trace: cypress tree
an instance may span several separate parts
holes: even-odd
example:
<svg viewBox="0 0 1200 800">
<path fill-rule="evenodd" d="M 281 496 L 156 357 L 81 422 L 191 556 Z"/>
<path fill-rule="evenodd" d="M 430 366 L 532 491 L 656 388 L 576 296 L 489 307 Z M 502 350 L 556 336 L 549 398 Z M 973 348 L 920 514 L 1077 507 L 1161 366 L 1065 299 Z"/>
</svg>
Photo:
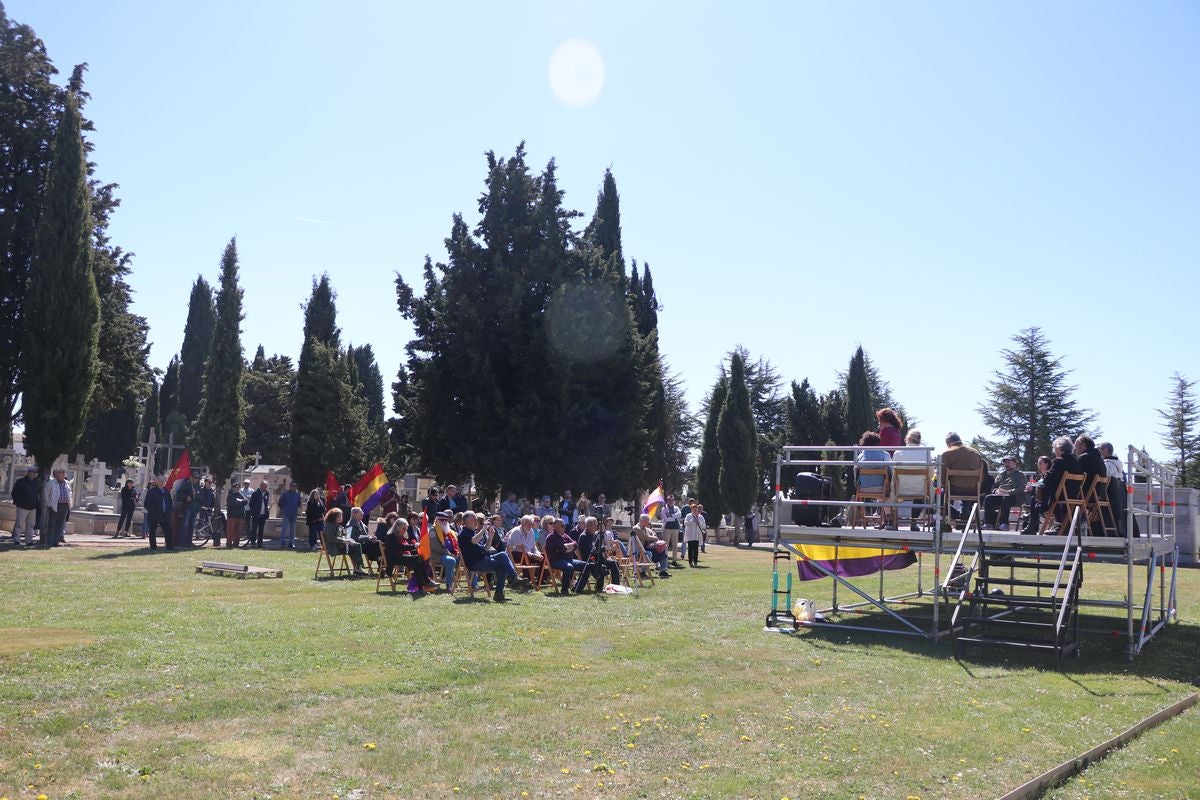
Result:
<svg viewBox="0 0 1200 800">
<path fill-rule="evenodd" d="M 707 404 L 707 412 L 697 470 L 696 483 L 694 494 L 699 502 L 703 503 L 711 519 L 718 521 L 727 508 L 721 493 L 720 484 L 721 459 L 718 442 L 718 424 L 728 391 L 728 379 L 722 367 L 722 372 L 710 393 Z"/>
<path fill-rule="evenodd" d="M 867 373 L 863 348 L 859 345 L 850 361 L 846 377 L 846 409 L 845 416 L 847 431 L 850 438 L 849 443 L 857 443 L 862 433 L 875 430 L 877 426 L 874 415 L 874 405 Z"/>
<path fill-rule="evenodd" d="M 300 485 L 308 487 L 323 485 L 326 471 L 332 468 L 332 457 L 337 446 L 332 425 L 334 410 L 339 407 L 339 392 L 332 382 L 337 380 L 337 355 L 340 344 L 340 331 L 337 326 L 335 296 L 326 273 L 314 280 L 312 291 L 304 309 L 303 341 L 297 368 L 295 398 L 293 403 L 288 463 L 294 477 Z"/>
<path fill-rule="evenodd" d="M 368 427 L 373 431 L 382 427 L 384 422 L 383 379 L 372 347 L 369 343 L 350 350 L 354 360 L 359 387 L 366 404 L 367 415 L 366 419 Z"/>
<path fill-rule="evenodd" d="M 27 329 L 23 354 L 22 383 L 26 446 L 47 475 L 54 458 L 74 447 L 83 433 L 98 369 L 97 358 L 100 310 L 93 269 L 91 200 L 77 102 L 68 94 L 53 145 L 42 214 L 38 224 L 25 307 Z"/>
<path fill-rule="evenodd" d="M 235 236 L 228 244 L 222 257 L 219 288 L 216 300 L 216 319 L 210 351 L 205 366 L 201 407 L 194 425 L 192 438 L 201 461 L 207 465 L 218 486 L 222 485 L 239 466 L 244 435 L 243 425 L 246 411 L 244 396 L 244 365 L 240 334 L 243 292 L 238 283 L 238 262 Z"/>
<path fill-rule="evenodd" d="M 254 359 L 245 373 L 245 390 L 246 408 L 244 449 L 248 453 L 259 453 L 264 464 L 284 464 L 288 456 L 295 378 L 295 372 L 290 358 L 277 355 L 267 358 L 262 345 L 258 346 Z"/>
<path fill-rule="evenodd" d="M 735 352 L 731 362 L 728 387 L 717 428 L 717 439 L 721 462 L 719 478 L 721 495 L 729 508 L 735 515 L 735 531 L 740 525 L 740 517 L 749 512 L 761 489 L 756 460 L 757 436 L 743 360 L 740 352 Z"/>
<path fill-rule="evenodd" d="M 606 169 L 601 189 L 598 193 L 596 210 L 585 234 L 590 242 L 601 254 L 602 258 L 612 259 L 615 267 L 624 278 L 624 261 L 622 249 L 622 236 L 620 216 L 620 199 L 611 169 Z"/>
<path fill-rule="evenodd" d="M 179 408 L 180 359 L 174 355 L 165 373 L 159 392 L 158 410 L 160 423 L 159 440 L 165 444 L 173 440 L 176 445 L 185 444 L 188 440 L 188 427 L 185 419 Z M 165 469 L 173 468 L 181 451 L 173 451 L 170 462 L 160 465 Z"/>
<path fill-rule="evenodd" d="M 653 284 L 649 262 L 643 264 L 643 272 L 640 285 L 640 290 L 635 313 L 635 318 L 638 325 L 639 333 L 643 336 L 647 336 L 652 332 L 657 330 L 659 308 Z"/>
<path fill-rule="evenodd" d="M 212 288 L 202 276 L 198 276 L 192 287 L 188 304 L 188 311 L 180 354 L 181 361 L 179 371 L 178 408 L 187 425 L 191 425 L 198 414 L 203 388 L 204 365 L 210 350 L 216 321 L 216 313 Z"/>
<path fill-rule="evenodd" d="M 18 401 L 22 392 L 23 348 L 26 341 L 27 297 L 39 220 L 45 200 L 44 190 L 51 159 L 51 146 L 62 107 L 62 91 L 52 82 L 56 70 L 32 27 L 9 20 L 0 2 L 0 144 L 0 281 L 0 448 L 9 448 Z"/>
</svg>

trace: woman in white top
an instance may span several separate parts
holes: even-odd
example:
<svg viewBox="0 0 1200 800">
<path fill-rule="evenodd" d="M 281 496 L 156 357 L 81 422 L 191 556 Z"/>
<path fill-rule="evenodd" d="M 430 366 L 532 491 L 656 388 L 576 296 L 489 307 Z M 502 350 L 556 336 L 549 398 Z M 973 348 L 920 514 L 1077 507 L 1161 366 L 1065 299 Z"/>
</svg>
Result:
<svg viewBox="0 0 1200 800">
<path fill-rule="evenodd" d="M 696 567 L 698 562 L 699 547 L 704 535 L 704 517 L 699 513 L 697 504 L 693 502 L 689 504 L 690 512 L 686 515 L 683 525 L 683 537 L 687 547 L 687 554 L 689 566 Z"/>
</svg>

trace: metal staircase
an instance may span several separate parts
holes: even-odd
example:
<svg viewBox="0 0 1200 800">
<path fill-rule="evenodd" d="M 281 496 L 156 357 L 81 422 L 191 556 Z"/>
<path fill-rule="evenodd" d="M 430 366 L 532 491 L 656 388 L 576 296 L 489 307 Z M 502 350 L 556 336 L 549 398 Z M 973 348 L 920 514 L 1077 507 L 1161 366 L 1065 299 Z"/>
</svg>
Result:
<svg viewBox="0 0 1200 800">
<path fill-rule="evenodd" d="M 963 587 L 972 576 L 975 582 L 973 587 L 956 592 L 959 601 L 952 620 L 962 627 L 955 640 L 955 654 L 961 658 L 969 646 L 1004 648 L 1054 654 L 1056 666 L 1060 670 L 1067 656 L 1078 657 L 1078 600 L 1082 577 L 1082 533 L 1084 522 L 1083 510 L 1076 508 L 1072 517 L 1071 526 L 1060 554 L 1037 546 L 1037 538 L 1031 536 L 1029 546 L 1022 543 L 987 546 L 979 533 L 976 557 L 971 569 L 960 577 Z"/>
</svg>

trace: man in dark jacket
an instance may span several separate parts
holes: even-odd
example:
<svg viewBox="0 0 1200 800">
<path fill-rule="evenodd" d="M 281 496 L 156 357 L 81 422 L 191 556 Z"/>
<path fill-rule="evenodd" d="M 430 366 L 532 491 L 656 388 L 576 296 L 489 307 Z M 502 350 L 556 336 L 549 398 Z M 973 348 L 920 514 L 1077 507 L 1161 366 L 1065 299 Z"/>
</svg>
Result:
<svg viewBox="0 0 1200 800">
<path fill-rule="evenodd" d="M 261 549 L 263 545 L 263 535 L 270 508 L 270 494 L 267 480 L 260 482 L 260 487 L 251 494 L 248 506 L 250 517 L 250 547 Z"/>
<path fill-rule="evenodd" d="M 504 589 L 507 581 L 514 585 L 519 591 L 527 591 L 531 585 L 528 578 L 519 576 L 509 556 L 505 552 L 489 553 L 487 545 L 487 531 L 481 531 L 477 516 L 474 512 L 468 511 L 464 513 L 462 528 L 457 537 L 459 548 L 469 571 L 493 573 L 495 589 L 493 597 L 494 602 L 505 602 Z"/>
<path fill-rule="evenodd" d="M 197 492 L 195 506 L 201 520 L 211 520 L 216 512 L 216 495 L 212 485 L 212 478 L 205 476 L 201 487 Z M 213 548 L 220 547 L 222 535 L 221 527 L 211 526 Z"/>
<path fill-rule="evenodd" d="M 245 515 L 250 493 L 250 481 L 244 480 L 240 489 L 236 485 L 232 485 L 226 499 L 227 515 L 226 544 L 227 549 L 237 548 L 244 530 Z"/>
<path fill-rule="evenodd" d="M 38 467 L 31 465 L 26 468 L 24 476 L 13 483 L 11 494 L 16 513 L 13 530 L 13 543 L 30 547 L 33 542 L 33 530 L 37 517 L 41 495 L 37 480 Z M 23 532 L 24 542 L 20 541 Z"/>
<path fill-rule="evenodd" d="M 1074 447 L 1070 438 L 1063 436 L 1056 439 L 1053 444 L 1055 457 L 1052 462 L 1051 467 L 1044 479 L 1044 492 L 1043 496 L 1047 504 L 1054 502 L 1060 484 L 1064 475 L 1069 473 L 1078 474 L 1083 472 L 1083 468 L 1074 454 Z M 1054 514 L 1057 524 L 1061 524 L 1066 514 L 1066 505 L 1062 503 L 1057 503 L 1054 509 Z M 1073 498 L 1080 498 L 1080 490 L 1072 486 L 1069 490 L 1069 496 Z M 1054 530 L 1049 532 L 1057 532 L 1057 526 Z"/>
<path fill-rule="evenodd" d="M 1079 435 L 1074 442 L 1074 452 L 1087 479 L 1085 483 L 1085 494 L 1090 489 L 1093 479 L 1097 477 L 1105 477 L 1107 473 L 1107 468 L 1104 462 L 1104 457 L 1097 448 L 1093 440 L 1088 435 Z"/>
<path fill-rule="evenodd" d="M 190 541 L 190 535 L 194 521 L 194 511 L 192 507 L 195 496 L 195 487 L 190 474 L 179 479 L 173 491 L 173 510 L 172 529 L 178 532 L 178 539 L 182 545 Z"/>
<path fill-rule="evenodd" d="M 157 528 L 161 525 L 164 535 L 164 544 L 167 550 L 173 550 L 175 546 L 170 521 L 172 505 L 170 494 L 160 485 L 162 480 L 160 476 L 154 476 L 145 494 L 143 503 L 147 518 L 147 529 L 150 550 L 157 550 L 156 533 Z"/>
</svg>

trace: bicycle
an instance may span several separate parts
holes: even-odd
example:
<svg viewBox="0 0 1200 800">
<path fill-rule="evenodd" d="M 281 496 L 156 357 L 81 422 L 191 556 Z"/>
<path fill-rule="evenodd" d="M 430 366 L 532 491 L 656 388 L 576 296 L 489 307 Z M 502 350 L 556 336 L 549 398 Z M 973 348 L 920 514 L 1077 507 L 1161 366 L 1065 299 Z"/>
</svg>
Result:
<svg viewBox="0 0 1200 800">
<path fill-rule="evenodd" d="M 198 514 L 196 523 L 193 527 L 192 538 L 192 546 L 200 547 L 207 543 L 216 535 L 222 535 L 225 529 L 225 516 L 222 511 L 209 514 Z"/>
</svg>

